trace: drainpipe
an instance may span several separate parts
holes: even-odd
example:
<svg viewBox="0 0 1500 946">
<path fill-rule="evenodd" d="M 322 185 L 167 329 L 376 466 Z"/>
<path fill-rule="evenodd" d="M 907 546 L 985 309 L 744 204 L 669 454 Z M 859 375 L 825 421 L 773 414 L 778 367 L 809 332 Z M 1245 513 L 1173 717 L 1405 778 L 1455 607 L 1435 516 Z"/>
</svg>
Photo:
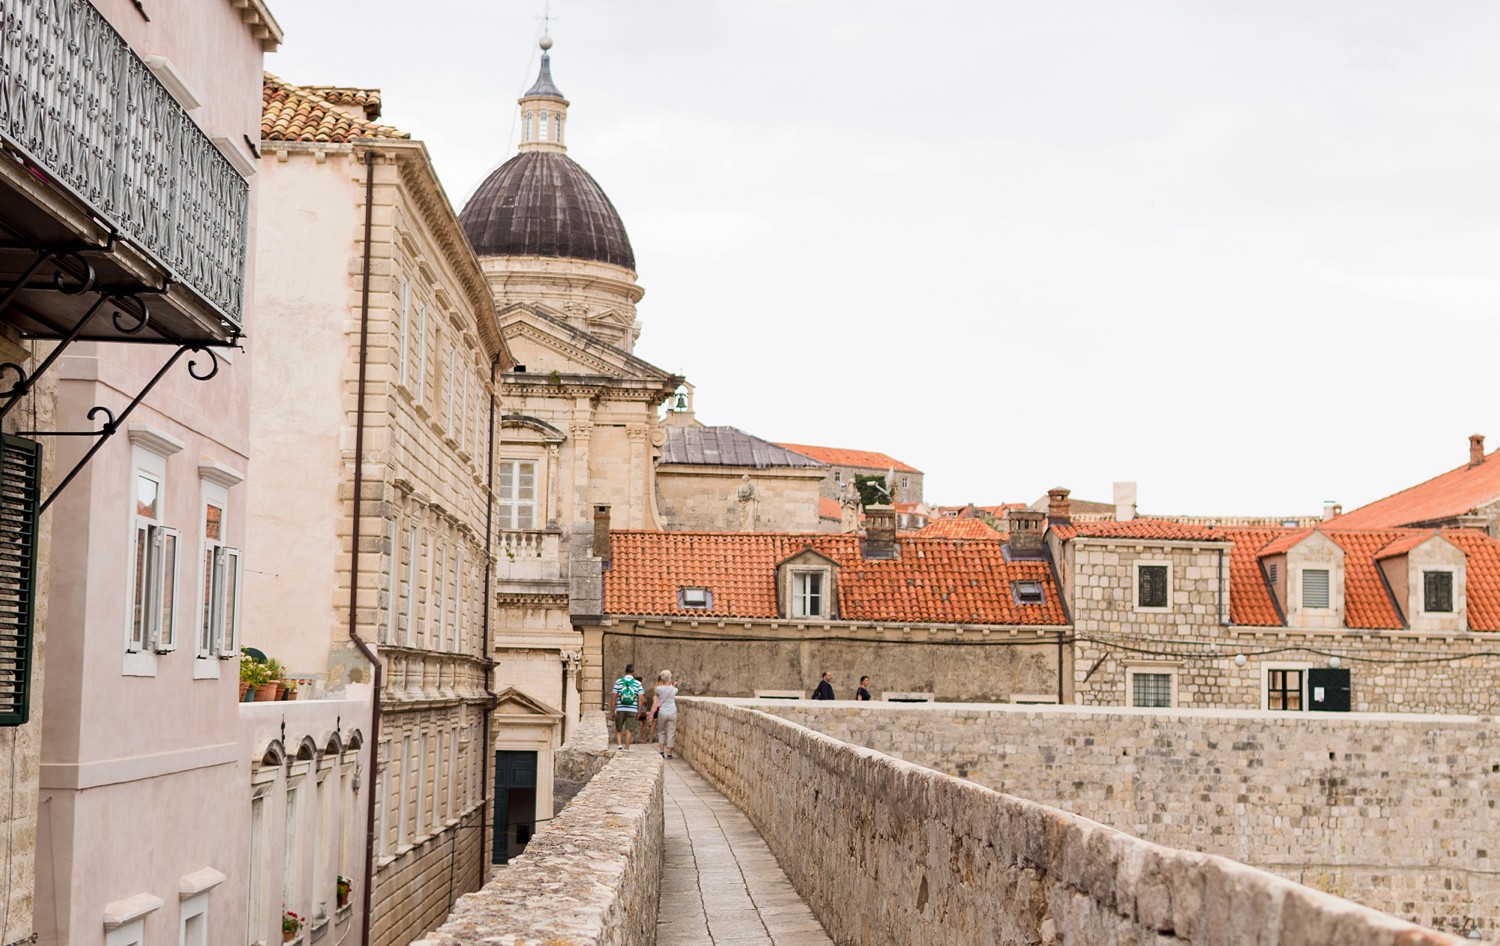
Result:
<svg viewBox="0 0 1500 946">
<path fill-rule="evenodd" d="M 486 473 L 486 508 L 484 606 L 482 614 L 482 654 L 485 678 L 486 707 L 493 711 L 495 694 L 491 688 L 491 675 L 494 665 L 491 655 L 490 632 L 491 597 L 493 564 L 492 547 L 494 534 L 493 523 L 493 479 L 496 432 L 496 408 L 498 400 L 497 380 L 501 357 L 498 353 L 492 362 L 491 369 L 492 394 L 489 415 L 488 463 Z M 490 787 L 490 728 L 493 718 L 488 716 L 483 720 L 481 750 L 481 797 L 485 798 Z M 479 876 L 479 886 L 483 887 L 487 874 L 487 864 L 483 855 L 488 833 L 489 801 L 481 805 Z"/>
<path fill-rule="evenodd" d="M 366 168 L 363 267 L 360 312 L 360 332 L 354 460 L 354 510 L 352 531 L 348 631 L 349 639 L 372 665 L 372 699 L 370 749 L 371 766 L 367 810 L 367 837 L 363 893 L 362 946 L 369 946 L 376 844 L 376 817 L 374 779 L 379 751 L 380 701 L 383 678 L 383 667 L 376 653 L 359 635 L 357 625 L 357 598 L 360 560 L 363 448 L 367 375 L 373 197 L 375 151 L 366 151 L 364 155 Z"/>
</svg>

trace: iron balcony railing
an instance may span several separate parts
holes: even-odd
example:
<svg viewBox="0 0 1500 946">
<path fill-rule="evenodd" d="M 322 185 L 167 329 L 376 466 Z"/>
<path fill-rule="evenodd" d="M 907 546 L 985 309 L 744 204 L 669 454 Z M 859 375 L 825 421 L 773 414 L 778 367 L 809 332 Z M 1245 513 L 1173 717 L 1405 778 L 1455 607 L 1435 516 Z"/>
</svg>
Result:
<svg viewBox="0 0 1500 946">
<path fill-rule="evenodd" d="M 242 317 L 248 217 L 248 183 L 104 17 L 87 0 L 0 0 L 0 138 L 49 179 L 72 193 L 121 236 L 151 255 L 173 281 L 191 289 L 240 330 Z"/>
</svg>

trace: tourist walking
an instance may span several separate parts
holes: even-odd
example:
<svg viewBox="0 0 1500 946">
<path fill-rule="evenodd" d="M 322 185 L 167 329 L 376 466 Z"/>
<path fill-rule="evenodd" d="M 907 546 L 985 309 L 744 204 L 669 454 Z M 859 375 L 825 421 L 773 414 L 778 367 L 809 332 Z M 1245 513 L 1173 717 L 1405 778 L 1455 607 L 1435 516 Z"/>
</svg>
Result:
<svg viewBox="0 0 1500 946">
<path fill-rule="evenodd" d="M 860 677 L 859 684 L 855 696 L 855 701 L 870 701 L 872 698 L 867 686 L 870 680 L 870 676 L 866 675 Z"/>
<path fill-rule="evenodd" d="M 812 695 L 812 699 L 817 700 L 836 700 L 832 686 L 832 680 L 831 673 L 825 670 L 815 690 Z"/>
<path fill-rule="evenodd" d="M 652 709 L 653 729 L 658 745 L 659 754 L 668 759 L 673 758 L 677 720 L 677 709 L 675 701 L 679 688 L 673 684 L 671 671 L 663 670 L 659 675 L 655 689 Z"/>
<path fill-rule="evenodd" d="M 633 676 L 633 664 L 627 664 L 624 675 L 616 681 L 613 687 L 612 711 L 614 720 L 614 730 L 618 751 L 628 749 L 633 734 L 639 732 L 640 723 L 639 716 L 641 698 L 644 688 L 643 684 Z"/>
</svg>

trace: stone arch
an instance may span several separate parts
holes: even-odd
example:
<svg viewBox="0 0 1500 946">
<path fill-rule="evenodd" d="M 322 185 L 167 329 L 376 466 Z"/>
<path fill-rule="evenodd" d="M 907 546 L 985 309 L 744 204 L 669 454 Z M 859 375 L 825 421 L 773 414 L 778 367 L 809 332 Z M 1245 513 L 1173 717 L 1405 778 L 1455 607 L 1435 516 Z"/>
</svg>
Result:
<svg viewBox="0 0 1500 946">
<path fill-rule="evenodd" d="M 296 761 L 311 761 L 317 758 L 318 754 L 318 746 L 311 736 L 304 735 L 298 744 L 296 754 Z"/>
</svg>

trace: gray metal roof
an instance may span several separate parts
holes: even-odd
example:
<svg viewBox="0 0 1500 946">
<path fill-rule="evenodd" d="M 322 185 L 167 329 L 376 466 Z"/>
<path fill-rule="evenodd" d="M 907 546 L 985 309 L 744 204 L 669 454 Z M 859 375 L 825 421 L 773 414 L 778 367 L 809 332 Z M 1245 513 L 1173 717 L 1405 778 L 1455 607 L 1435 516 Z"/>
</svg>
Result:
<svg viewBox="0 0 1500 946">
<path fill-rule="evenodd" d="M 546 96 L 564 98 L 561 92 L 554 83 L 550 71 L 550 55 L 544 51 L 541 57 L 541 64 L 538 78 L 532 87 L 527 91 L 523 97 Z"/>
<path fill-rule="evenodd" d="M 662 448 L 662 464 L 678 464 L 764 468 L 779 467 L 821 467 L 825 464 L 752 435 L 732 426 L 716 426 L 710 427 L 669 425 L 665 428 L 666 440 Z"/>
<path fill-rule="evenodd" d="M 495 171 L 482 183 L 460 213 L 460 223 L 478 256 L 543 256 L 596 260 L 634 270 L 633 251 L 621 219 L 602 189 L 584 170 L 563 153 L 530 151 L 517 154 Z"/>
</svg>

